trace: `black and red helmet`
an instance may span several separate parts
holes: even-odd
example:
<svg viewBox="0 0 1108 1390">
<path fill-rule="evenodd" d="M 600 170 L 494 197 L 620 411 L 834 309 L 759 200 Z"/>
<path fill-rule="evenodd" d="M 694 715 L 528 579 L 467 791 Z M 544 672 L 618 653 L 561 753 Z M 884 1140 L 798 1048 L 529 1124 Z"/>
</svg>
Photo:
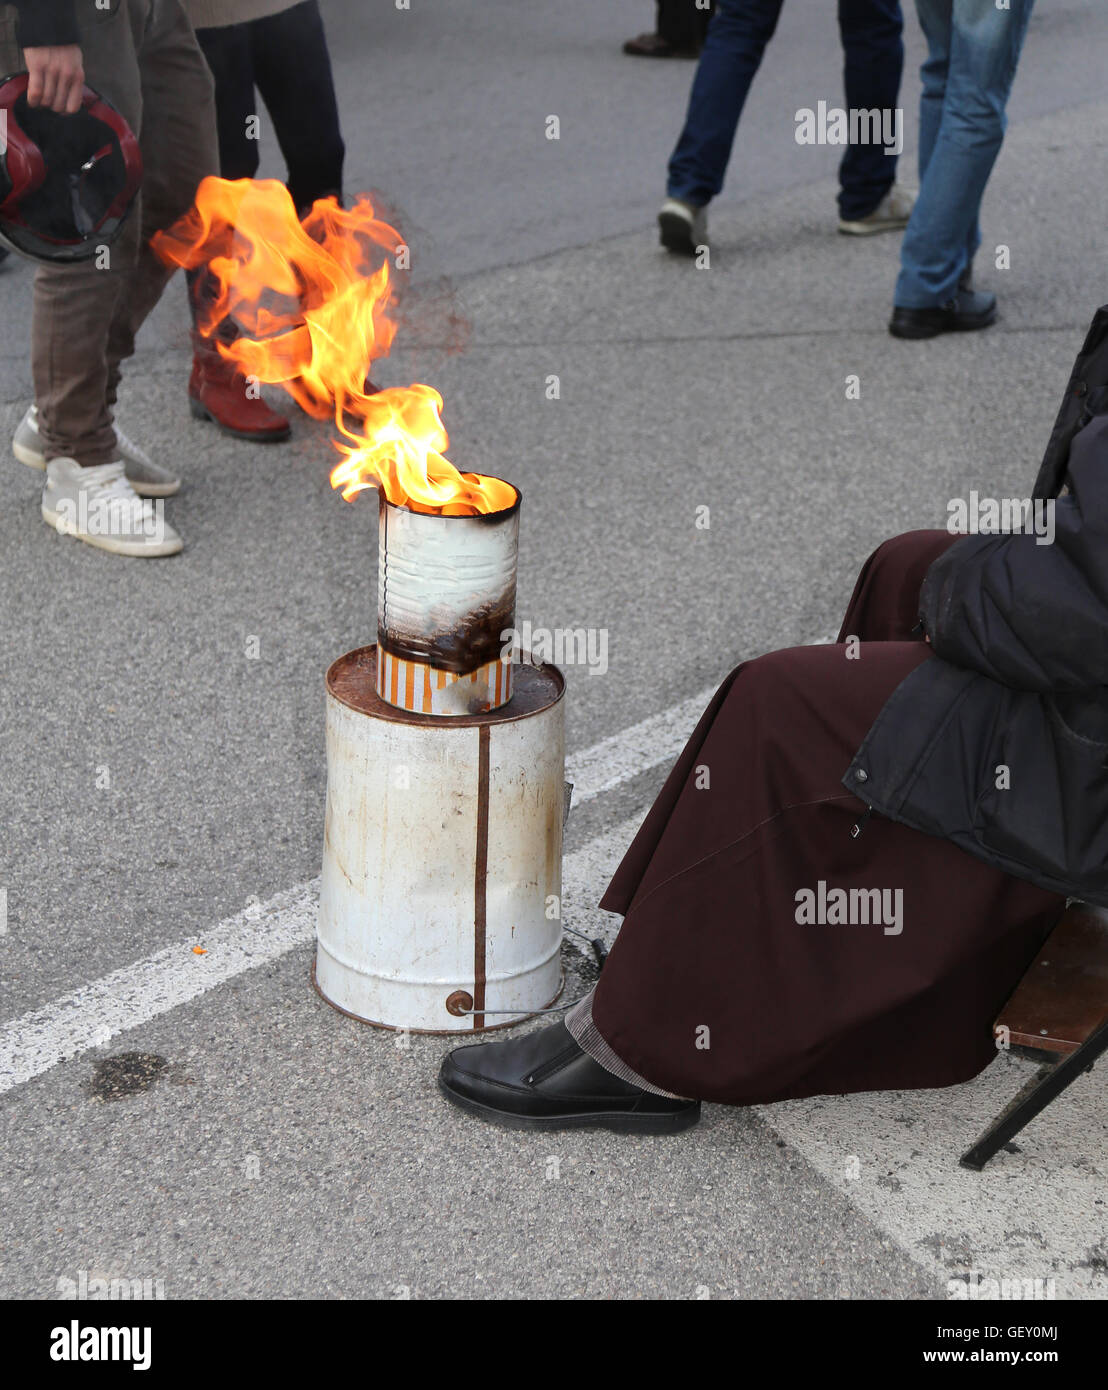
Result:
<svg viewBox="0 0 1108 1390">
<path fill-rule="evenodd" d="M 31 107 L 27 101 L 28 76 L 25 72 L 0 80 L 0 243 L 36 260 L 59 264 L 90 259 L 118 234 L 133 204 L 142 180 L 142 163 L 137 139 L 122 116 L 92 88 L 84 86 L 81 107 L 75 114 L 59 114 L 46 107 Z"/>
</svg>

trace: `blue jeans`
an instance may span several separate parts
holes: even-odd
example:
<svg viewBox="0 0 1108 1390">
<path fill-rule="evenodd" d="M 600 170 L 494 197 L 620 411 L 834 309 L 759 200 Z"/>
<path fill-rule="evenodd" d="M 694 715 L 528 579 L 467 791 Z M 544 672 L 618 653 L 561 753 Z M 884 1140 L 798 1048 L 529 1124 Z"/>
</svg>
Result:
<svg viewBox="0 0 1108 1390">
<path fill-rule="evenodd" d="M 1007 123 L 1006 107 L 1034 0 L 1010 0 L 1010 10 L 998 9 L 994 0 L 915 0 L 929 51 L 921 70 L 922 85 L 919 136 L 920 191 L 901 247 L 901 268 L 894 295 L 896 307 L 932 308 L 947 302 L 956 292 L 958 281 L 980 246 L 979 213 L 984 190 L 1002 143 Z"/>
<path fill-rule="evenodd" d="M 668 195 L 699 207 L 707 204 L 722 186 L 742 108 L 766 46 L 775 30 L 784 0 L 718 0 L 717 11 L 708 29 L 692 89 L 685 125 L 669 163 Z M 896 109 L 903 63 L 902 16 L 899 0 L 838 0 L 838 19 L 844 55 L 844 90 L 847 109 Z M 839 167 L 841 217 L 854 220 L 872 213 L 893 183 L 897 160 L 879 144 L 848 145 Z"/>
</svg>

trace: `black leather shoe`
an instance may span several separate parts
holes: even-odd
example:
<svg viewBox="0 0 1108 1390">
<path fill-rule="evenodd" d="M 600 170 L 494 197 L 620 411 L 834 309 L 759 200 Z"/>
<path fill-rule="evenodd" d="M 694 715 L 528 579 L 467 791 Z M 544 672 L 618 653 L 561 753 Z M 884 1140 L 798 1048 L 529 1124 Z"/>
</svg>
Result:
<svg viewBox="0 0 1108 1390">
<path fill-rule="evenodd" d="M 694 58 L 698 56 L 699 48 L 682 47 L 675 45 L 655 32 L 642 34 L 625 42 L 623 46 L 623 52 L 628 55 L 658 58 Z"/>
<path fill-rule="evenodd" d="M 954 296 L 942 306 L 931 308 L 913 308 L 895 307 L 889 326 L 890 333 L 898 338 L 915 339 L 931 338 L 946 332 L 959 331 L 971 331 L 986 328 L 997 319 L 996 295 L 960 288 Z"/>
<path fill-rule="evenodd" d="M 635 1087 L 605 1070 L 578 1046 L 562 1021 L 550 1027 L 513 1040 L 481 1044 L 452 1051 L 443 1061 L 438 1084 L 447 1099 L 481 1118 L 509 1128 L 550 1130 L 594 1126 L 624 1133 L 671 1134 L 693 1126 L 700 1118 L 701 1102 L 666 1098 Z"/>
</svg>

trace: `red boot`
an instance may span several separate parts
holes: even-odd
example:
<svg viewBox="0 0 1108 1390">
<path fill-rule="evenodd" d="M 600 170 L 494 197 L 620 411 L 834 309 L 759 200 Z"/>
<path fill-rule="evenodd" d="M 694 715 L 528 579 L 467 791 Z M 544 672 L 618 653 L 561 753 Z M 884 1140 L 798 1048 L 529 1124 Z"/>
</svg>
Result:
<svg viewBox="0 0 1108 1390">
<path fill-rule="evenodd" d="M 196 345 L 188 390 L 191 413 L 198 419 L 212 420 L 224 431 L 238 438 L 259 442 L 276 442 L 288 439 L 291 431 L 288 419 L 271 409 L 261 397 L 250 395 L 246 377 L 221 356 L 212 341 L 201 340 Z"/>
</svg>

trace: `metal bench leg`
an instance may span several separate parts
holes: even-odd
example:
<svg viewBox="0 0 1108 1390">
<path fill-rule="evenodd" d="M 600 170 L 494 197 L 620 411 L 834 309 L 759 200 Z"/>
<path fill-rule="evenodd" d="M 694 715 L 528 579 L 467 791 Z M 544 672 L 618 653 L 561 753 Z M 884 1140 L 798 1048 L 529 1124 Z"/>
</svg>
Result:
<svg viewBox="0 0 1108 1390">
<path fill-rule="evenodd" d="M 1036 1078 L 1021 1090 L 1012 1103 L 961 1157 L 960 1165 L 979 1172 L 993 1155 L 1075 1080 L 1082 1072 L 1087 1071 L 1108 1048 L 1108 1020 L 1104 1020 L 1078 1049 L 1061 1060 L 1044 1077 Z"/>
</svg>

